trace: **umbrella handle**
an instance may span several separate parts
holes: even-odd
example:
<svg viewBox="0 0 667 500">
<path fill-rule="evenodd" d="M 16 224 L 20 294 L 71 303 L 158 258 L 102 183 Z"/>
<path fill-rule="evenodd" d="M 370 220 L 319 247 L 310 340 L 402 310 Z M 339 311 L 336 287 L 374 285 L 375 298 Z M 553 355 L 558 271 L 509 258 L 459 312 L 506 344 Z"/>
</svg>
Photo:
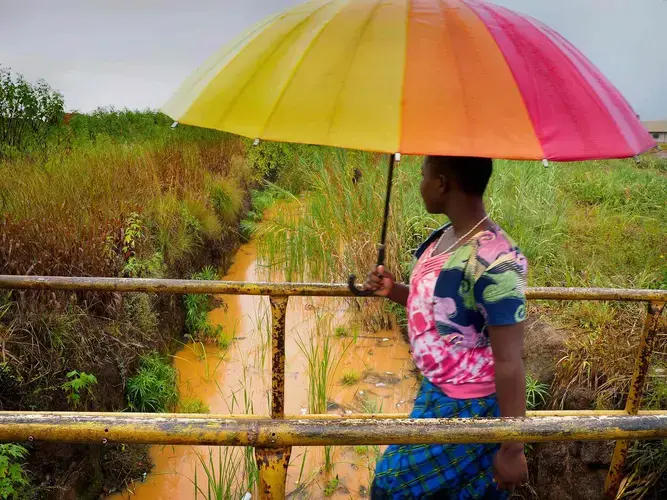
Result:
<svg viewBox="0 0 667 500">
<path fill-rule="evenodd" d="M 387 182 L 384 208 L 384 212 L 380 242 L 378 248 L 377 267 L 385 264 L 385 245 L 387 233 L 387 226 L 389 215 L 390 203 L 394 166 L 396 161 L 400 161 L 400 153 L 389 155 L 389 160 Z M 356 276 L 352 273 L 348 279 L 348 287 L 352 294 L 358 297 L 368 297 L 374 295 L 374 292 L 370 290 L 363 290 L 355 285 Z"/>
<path fill-rule="evenodd" d="M 350 274 L 348 280 L 348 287 L 352 294 L 358 297 L 366 297 L 373 296 L 374 292 L 371 290 L 364 290 L 359 288 L 356 284 L 356 275 Z M 381 244 L 378 247 L 378 251 L 377 266 L 384 265 L 385 259 L 385 246 Z"/>
</svg>

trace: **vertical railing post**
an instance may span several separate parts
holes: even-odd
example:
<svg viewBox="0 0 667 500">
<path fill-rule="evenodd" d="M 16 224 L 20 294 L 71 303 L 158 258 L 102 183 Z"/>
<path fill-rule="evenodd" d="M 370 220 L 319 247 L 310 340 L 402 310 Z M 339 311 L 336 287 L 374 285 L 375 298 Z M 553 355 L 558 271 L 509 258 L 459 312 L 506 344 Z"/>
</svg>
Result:
<svg viewBox="0 0 667 500">
<path fill-rule="evenodd" d="M 637 415 L 639 410 L 647 376 L 648 370 L 662 311 L 665 303 L 650 302 L 648 306 L 647 312 L 641 335 L 640 343 L 626 403 L 625 410 L 629 415 Z M 605 498 L 610 499 L 616 498 L 620 485 L 629 447 L 630 441 L 624 440 L 616 443 L 605 485 Z"/>
<path fill-rule="evenodd" d="M 272 315 L 272 366 L 271 409 L 271 419 L 284 419 L 285 348 L 285 321 L 288 297 L 284 296 L 271 296 L 270 300 Z M 259 499 L 264 500 L 281 500 L 285 498 L 287 473 L 291 451 L 291 447 L 281 448 L 255 448 L 255 455 L 259 472 Z"/>
</svg>

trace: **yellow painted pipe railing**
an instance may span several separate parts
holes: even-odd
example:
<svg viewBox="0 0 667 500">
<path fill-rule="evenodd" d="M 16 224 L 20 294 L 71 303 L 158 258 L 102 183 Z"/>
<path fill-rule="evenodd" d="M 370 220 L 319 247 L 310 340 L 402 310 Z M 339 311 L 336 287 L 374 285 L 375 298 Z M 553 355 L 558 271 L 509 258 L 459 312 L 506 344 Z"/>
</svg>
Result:
<svg viewBox="0 0 667 500">
<path fill-rule="evenodd" d="M 35 441 L 58 442 L 241 446 L 251 446 L 259 448 L 280 448 L 296 446 L 361 445 L 459 443 L 542 442 L 546 441 L 622 439 L 667 439 L 667 411 L 641 415 L 555 416 L 515 418 L 466 419 L 346 418 L 332 419 L 325 415 L 318 418 L 288 418 L 282 419 L 260 418 L 255 416 L 233 417 L 226 415 L 146 414 L 118 413 L 79 414 L 71 412 L 0 412 L 0 441 Z"/>
<path fill-rule="evenodd" d="M 192 293 L 269 296 L 272 310 L 272 382 L 270 419 L 250 415 L 200 415 L 45 412 L 0 412 L 0 441 L 52 441 L 230 445 L 235 446 L 254 446 L 259 472 L 259 495 L 261 499 L 285 499 L 285 483 L 292 445 L 418 444 L 521 441 L 600 440 L 612 439 L 617 441 L 605 486 L 605 495 L 614 499 L 619 488 L 630 439 L 667 439 L 667 411 L 639 411 L 640 404 L 662 311 L 667 300 L 667 290 L 648 290 L 593 288 L 529 288 L 526 293 L 528 300 L 606 300 L 644 302 L 648 304 L 630 388 L 624 411 L 564 411 L 530 412 L 525 419 L 407 419 L 405 414 L 336 416 L 332 415 L 315 415 L 292 417 L 284 416 L 285 319 L 289 296 L 352 297 L 346 285 L 307 283 L 260 283 L 216 281 L 69 277 L 0 276 L 0 289 L 88 291 L 123 293 L 140 292 L 179 294 Z"/>
</svg>

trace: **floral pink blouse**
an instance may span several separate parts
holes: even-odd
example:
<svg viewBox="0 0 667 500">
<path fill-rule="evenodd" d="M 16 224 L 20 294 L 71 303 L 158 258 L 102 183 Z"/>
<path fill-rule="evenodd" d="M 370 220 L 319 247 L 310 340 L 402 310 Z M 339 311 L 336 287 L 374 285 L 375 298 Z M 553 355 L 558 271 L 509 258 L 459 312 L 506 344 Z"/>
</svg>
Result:
<svg viewBox="0 0 667 500">
<path fill-rule="evenodd" d="M 424 244 L 411 276 L 409 297 L 407 302 L 408 334 L 415 363 L 425 377 L 450 397 L 460 399 L 484 397 L 495 393 L 494 364 L 491 346 L 485 331 L 487 325 L 511 324 L 525 319 L 525 307 L 522 300 L 526 269 L 524 256 L 514 251 L 511 241 L 500 230 L 479 232 L 471 241 L 477 250 L 475 259 L 480 259 L 484 264 L 480 270 L 485 272 L 472 285 L 475 290 L 474 298 L 461 293 L 461 255 L 470 256 L 472 250 L 463 248 L 448 254 L 431 255 L 437 240 Z M 436 283 L 452 290 L 452 294 L 436 295 Z M 437 279 L 443 271 L 447 272 L 444 281 Z"/>
</svg>

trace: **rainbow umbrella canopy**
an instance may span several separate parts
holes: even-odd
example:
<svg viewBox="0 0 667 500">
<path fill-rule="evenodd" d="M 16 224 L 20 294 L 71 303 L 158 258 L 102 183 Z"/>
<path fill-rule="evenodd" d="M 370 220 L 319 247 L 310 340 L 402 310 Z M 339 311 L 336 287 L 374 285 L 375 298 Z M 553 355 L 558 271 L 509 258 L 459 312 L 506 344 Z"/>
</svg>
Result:
<svg viewBox="0 0 667 500">
<path fill-rule="evenodd" d="M 261 140 L 306 143 L 390 153 L 474 156 L 515 159 L 579 160 L 630 157 L 656 145 L 620 92 L 569 42 L 541 22 L 496 5 L 474 0 L 313 0 L 262 21 L 214 55 L 187 80 L 162 110 L 180 123 L 218 129 Z M 386 234 L 386 216 L 382 242 Z"/>
<path fill-rule="evenodd" d="M 163 111 L 181 123 L 217 129 L 264 140 L 317 144 L 390 153 L 486 156 L 496 158 L 570 160 L 628 157 L 644 151 L 655 145 L 622 95 L 583 55 L 558 33 L 536 20 L 496 5 L 473 0 L 314 0 L 268 18 L 214 55 L 184 83 Z"/>
</svg>

